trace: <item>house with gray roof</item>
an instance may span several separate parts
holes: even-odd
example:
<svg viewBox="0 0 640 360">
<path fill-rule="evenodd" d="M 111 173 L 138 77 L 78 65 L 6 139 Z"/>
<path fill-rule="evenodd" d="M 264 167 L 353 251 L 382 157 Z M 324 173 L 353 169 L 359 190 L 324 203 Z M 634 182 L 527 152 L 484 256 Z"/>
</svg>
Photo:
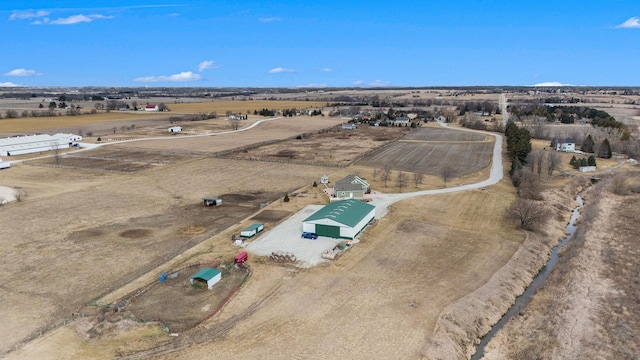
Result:
<svg viewBox="0 0 640 360">
<path fill-rule="evenodd" d="M 348 198 L 362 198 L 366 193 L 370 192 L 370 186 L 365 179 L 361 178 L 354 174 L 350 174 L 346 176 L 346 177 L 335 182 L 333 192 L 333 196 L 337 198 L 343 199 Z"/>
</svg>

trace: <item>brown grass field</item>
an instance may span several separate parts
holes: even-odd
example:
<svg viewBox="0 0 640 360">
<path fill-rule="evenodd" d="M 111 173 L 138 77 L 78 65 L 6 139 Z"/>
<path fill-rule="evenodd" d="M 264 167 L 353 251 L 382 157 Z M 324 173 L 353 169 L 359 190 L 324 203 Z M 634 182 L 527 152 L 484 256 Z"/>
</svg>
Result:
<svg viewBox="0 0 640 360">
<path fill-rule="evenodd" d="M 170 108 L 171 112 L 186 113 L 210 113 L 215 112 L 219 115 L 223 116 L 228 111 L 233 113 L 246 114 L 249 112 L 252 115 L 255 110 L 259 111 L 265 108 L 270 110 L 275 109 L 281 110 L 288 109 L 296 109 L 300 110 L 310 108 L 321 108 L 327 105 L 325 102 L 311 101 L 297 101 L 251 100 L 244 101 L 222 100 L 215 100 L 209 102 L 187 103 L 173 103 L 167 102 L 167 106 Z"/>
<path fill-rule="evenodd" d="M 114 125 L 118 128 L 132 124 L 140 124 L 145 120 L 160 120 L 175 116 L 186 114 L 216 113 L 222 117 L 228 112 L 244 114 L 265 108 L 272 109 L 287 109 L 294 108 L 298 109 L 313 108 L 320 108 L 326 104 L 322 102 L 292 101 L 226 101 L 192 102 L 172 104 L 167 102 L 170 112 L 119 111 L 103 112 L 78 116 L 28 117 L 24 118 L 0 119 L 0 134 L 21 134 L 46 131 L 50 132 L 58 130 L 77 133 L 79 129 L 84 131 L 91 130 L 95 127 L 107 129 L 111 129 Z M 23 107 L 38 110 L 38 102 L 34 102 Z M 87 109 L 91 108 L 92 103 L 84 104 Z"/>
<path fill-rule="evenodd" d="M 405 191 L 441 187 L 443 182 L 434 171 L 446 161 L 458 168 L 458 177 L 450 180 L 451 184 L 468 183 L 486 178 L 493 142 L 485 136 L 427 127 L 412 132 L 378 152 L 383 156 L 343 168 L 262 161 L 213 158 L 211 154 L 273 141 L 279 144 L 249 149 L 244 153 L 267 158 L 286 150 L 305 155 L 328 144 L 348 144 L 365 152 L 379 142 L 389 142 L 399 134 L 384 134 L 385 140 L 375 141 L 377 134 L 335 132 L 335 138 L 308 135 L 339 124 L 341 119 L 296 117 L 271 121 L 245 132 L 203 137 L 176 136 L 170 139 L 123 143 L 61 157 L 61 168 L 50 158 L 2 170 L 0 184 L 20 191 L 20 201 L 0 207 L 0 223 L 4 235 L 0 240 L 0 296 L 3 306 L 0 310 L 0 354 L 6 358 L 189 359 L 236 356 L 273 359 L 380 358 L 422 358 L 447 348 L 434 346 L 433 339 L 444 334 L 440 325 L 447 313 L 464 324 L 469 302 L 479 309 L 472 314 L 484 320 L 500 315 L 496 309 L 507 305 L 515 292 L 512 268 L 504 268 L 530 241 L 502 217 L 516 193 L 508 178 L 487 189 L 409 199 L 395 204 L 387 216 L 369 226 L 352 249 L 336 261 L 306 270 L 250 257 L 248 279 L 217 315 L 197 326 L 224 294 L 193 293 L 183 282 L 169 288 L 151 287 L 119 313 L 111 307 L 156 281 L 160 273 L 199 262 L 228 263 L 238 251 L 229 238 L 251 222 L 264 221 L 267 229 L 308 204 L 325 204 L 321 188 L 309 185 L 327 173 L 332 182 L 349 173 L 358 173 L 370 179 L 375 191 L 396 192 L 392 179 L 387 188 L 373 178 L 373 170 L 389 163 L 396 172 L 423 170 L 428 174 L 419 186 L 409 185 Z M 557 210 L 549 237 L 534 241 L 553 244 L 558 224 L 563 224 L 569 193 L 555 192 L 551 205 Z M 185 124 L 185 133 L 224 130 L 222 119 Z M 207 104 L 167 103 L 173 112 L 224 112 Z M 159 134 L 167 121 L 156 125 L 140 126 L 130 132 L 133 137 Z M 557 187 L 578 174 L 567 167 L 544 183 Z M 207 208 L 199 203 L 204 195 L 224 198 L 221 207 Z M 516 265 L 531 273 L 537 265 L 529 261 L 516 261 Z M 246 101 L 236 105 L 245 110 L 263 103 Z M 603 173 L 619 164 L 614 160 L 602 163 Z M 179 336 L 168 336 L 163 324 L 179 331 Z M 304 135 L 298 150 L 295 136 Z M 285 193 L 290 195 L 291 202 L 281 201 Z M 478 325 L 468 336 L 478 336 Z M 496 273 L 505 281 L 496 283 Z M 301 108 L 298 101 L 288 106 Z M 479 291 L 489 297 L 475 297 Z"/>
</svg>

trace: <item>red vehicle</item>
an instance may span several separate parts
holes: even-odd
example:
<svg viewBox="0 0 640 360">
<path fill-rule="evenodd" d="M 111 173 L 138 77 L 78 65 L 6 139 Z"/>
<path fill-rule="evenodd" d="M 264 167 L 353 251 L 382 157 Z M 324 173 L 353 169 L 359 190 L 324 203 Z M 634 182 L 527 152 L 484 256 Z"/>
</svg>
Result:
<svg viewBox="0 0 640 360">
<path fill-rule="evenodd" d="M 244 252 L 241 252 L 236 256 L 234 260 L 234 264 L 241 265 L 243 265 L 248 259 L 248 255 L 246 251 L 242 251 Z"/>
</svg>

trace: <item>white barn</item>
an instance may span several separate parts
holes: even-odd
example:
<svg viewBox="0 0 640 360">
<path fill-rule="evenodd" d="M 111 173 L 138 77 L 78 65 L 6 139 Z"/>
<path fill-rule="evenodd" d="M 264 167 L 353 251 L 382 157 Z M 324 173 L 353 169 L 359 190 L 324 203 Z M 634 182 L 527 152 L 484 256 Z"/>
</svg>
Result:
<svg viewBox="0 0 640 360">
<path fill-rule="evenodd" d="M 28 154 L 55 150 L 69 148 L 69 146 L 75 143 L 72 139 L 73 134 L 57 134 L 54 136 L 45 134 L 41 135 L 22 136 L 0 139 L 0 156 L 12 156 Z"/>
<path fill-rule="evenodd" d="M 375 218 L 375 206 L 353 199 L 347 200 L 335 201 L 325 206 L 310 216 L 303 221 L 303 231 L 315 233 L 319 236 L 323 236 L 335 238 L 353 239 Z"/>
</svg>

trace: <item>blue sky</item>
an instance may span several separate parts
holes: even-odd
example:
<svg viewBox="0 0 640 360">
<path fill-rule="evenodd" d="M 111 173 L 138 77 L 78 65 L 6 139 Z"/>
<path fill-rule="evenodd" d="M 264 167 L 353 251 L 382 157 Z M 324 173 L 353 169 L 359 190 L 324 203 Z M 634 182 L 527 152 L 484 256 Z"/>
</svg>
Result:
<svg viewBox="0 0 640 360">
<path fill-rule="evenodd" d="M 610 86 L 640 86 L 640 0 L 568 1 L 525 0 L 515 1 L 482 0 L 364 1 L 169 1 L 117 0 L 105 2 L 71 1 L 4 0 L 0 5 L 0 86 L 186 86 L 209 87 L 400 86 L 530 85 L 549 82 L 577 85 Z"/>
</svg>

